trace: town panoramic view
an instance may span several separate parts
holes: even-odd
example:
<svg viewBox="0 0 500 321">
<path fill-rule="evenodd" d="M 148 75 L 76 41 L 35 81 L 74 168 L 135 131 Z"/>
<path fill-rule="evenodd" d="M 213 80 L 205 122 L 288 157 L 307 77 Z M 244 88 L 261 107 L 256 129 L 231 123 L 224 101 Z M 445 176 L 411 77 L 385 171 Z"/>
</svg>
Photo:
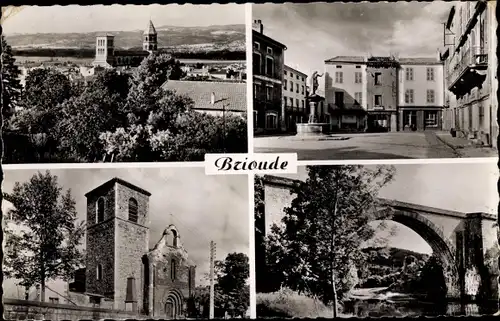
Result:
<svg viewBox="0 0 500 321">
<path fill-rule="evenodd" d="M 201 161 L 205 153 L 247 152 L 246 63 L 244 5 L 214 5 L 207 6 L 191 5 L 106 6 L 102 5 L 89 6 L 8 7 L 2 25 L 2 63 L 5 73 L 3 98 L 4 122 L 3 132 L 5 163 L 47 163 L 149 161 Z"/>
<path fill-rule="evenodd" d="M 253 110 L 254 152 L 297 152 L 299 160 L 383 159 L 481 157 L 496 155 L 496 138 L 498 134 L 497 113 L 497 49 L 495 2 L 483 1 L 448 2 L 402 2 L 359 3 L 259 4 L 253 5 L 253 68 L 254 102 Z"/>
</svg>

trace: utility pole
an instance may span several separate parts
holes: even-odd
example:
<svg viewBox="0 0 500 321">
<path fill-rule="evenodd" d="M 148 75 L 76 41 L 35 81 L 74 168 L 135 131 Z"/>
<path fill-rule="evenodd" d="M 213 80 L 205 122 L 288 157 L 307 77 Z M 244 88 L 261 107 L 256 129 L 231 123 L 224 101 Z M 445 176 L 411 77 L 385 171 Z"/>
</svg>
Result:
<svg viewBox="0 0 500 321">
<path fill-rule="evenodd" d="M 214 319 L 214 274 L 215 266 L 214 268 L 215 262 L 216 245 L 213 240 L 210 243 L 210 290 L 209 311 L 209 319 Z"/>
</svg>

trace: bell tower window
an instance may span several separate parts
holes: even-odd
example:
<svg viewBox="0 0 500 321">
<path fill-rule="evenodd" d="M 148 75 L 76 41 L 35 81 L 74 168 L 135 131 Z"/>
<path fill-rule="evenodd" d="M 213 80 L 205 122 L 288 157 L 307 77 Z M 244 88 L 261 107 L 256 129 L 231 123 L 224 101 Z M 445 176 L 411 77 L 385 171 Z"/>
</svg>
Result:
<svg viewBox="0 0 500 321">
<path fill-rule="evenodd" d="M 171 261 L 171 279 L 172 281 L 176 280 L 176 262 L 173 258 Z"/>
<path fill-rule="evenodd" d="M 138 219 L 138 205 L 137 201 L 133 198 L 130 198 L 128 208 L 129 206 L 129 211 L 128 220 L 133 222 L 137 223 Z"/>
<path fill-rule="evenodd" d="M 97 199 L 96 217 L 96 223 L 100 223 L 100 222 L 104 221 L 105 202 L 105 200 L 103 197 L 99 197 L 98 201 Z"/>
</svg>

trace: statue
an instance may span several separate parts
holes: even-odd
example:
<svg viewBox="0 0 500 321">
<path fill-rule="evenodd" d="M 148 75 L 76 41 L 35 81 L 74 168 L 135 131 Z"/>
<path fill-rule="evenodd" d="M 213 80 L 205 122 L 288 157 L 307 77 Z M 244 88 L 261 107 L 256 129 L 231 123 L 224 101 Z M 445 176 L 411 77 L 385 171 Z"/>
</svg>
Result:
<svg viewBox="0 0 500 321">
<path fill-rule="evenodd" d="M 322 77 L 324 75 L 322 74 L 318 74 L 318 72 L 316 71 L 314 71 L 311 77 L 311 88 L 312 90 L 311 95 L 314 95 L 316 92 L 319 86 L 318 77 Z"/>
</svg>

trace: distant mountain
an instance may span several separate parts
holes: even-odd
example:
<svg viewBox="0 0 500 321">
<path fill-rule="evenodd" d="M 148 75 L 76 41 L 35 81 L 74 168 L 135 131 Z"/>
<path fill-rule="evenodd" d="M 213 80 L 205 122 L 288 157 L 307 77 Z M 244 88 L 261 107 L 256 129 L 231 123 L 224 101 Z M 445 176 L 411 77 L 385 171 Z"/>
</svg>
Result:
<svg viewBox="0 0 500 321">
<path fill-rule="evenodd" d="M 245 24 L 233 25 L 199 27 L 160 26 L 156 28 L 158 33 L 158 44 L 159 48 L 181 47 L 189 51 L 203 51 L 220 50 L 241 51 L 245 51 Z M 6 39 L 13 49 L 22 50 L 45 48 L 57 49 L 61 48 L 84 49 L 91 49 L 95 47 L 95 36 L 102 32 L 91 32 L 89 33 L 54 33 L 22 34 L 6 35 Z M 124 31 L 106 32 L 115 35 L 115 49 L 123 49 L 142 48 L 142 30 Z"/>
</svg>

